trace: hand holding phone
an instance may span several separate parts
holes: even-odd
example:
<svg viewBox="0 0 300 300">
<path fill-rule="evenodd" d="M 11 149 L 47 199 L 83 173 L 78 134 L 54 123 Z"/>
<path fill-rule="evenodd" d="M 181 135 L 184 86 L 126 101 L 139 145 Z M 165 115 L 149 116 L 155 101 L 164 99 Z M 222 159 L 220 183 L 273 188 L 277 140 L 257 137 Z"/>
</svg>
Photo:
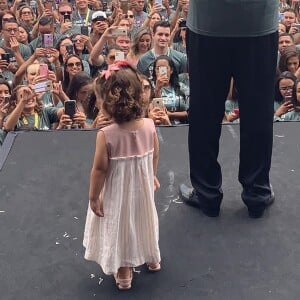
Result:
<svg viewBox="0 0 300 300">
<path fill-rule="evenodd" d="M 167 77 L 167 67 L 165 66 L 160 66 L 158 67 L 159 69 L 159 74 L 162 76 Z"/>
<path fill-rule="evenodd" d="M 154 108 L 159 108 L 161 110 L 165 110 L 165 106 L 164 103 L 163 98 L 153 98 L 152 103 Z"/>
<path fill-rule="evenodd" d="M 179 28 L 186 28 L 186 20 L 182 20 L 179 24 Z"/>
<path fill-rule="evenodd" d="M 2 60 L 6 60 L 6 61 L 9 65 L 10 61 L 10 54 L 8 53 L 3 53 L 2 55 L 1 53 L 1 58 Z"/>
<path fill-rule="evenodd" d="M 64 110 L 66 115 L 69 115 L 71 119 L 73 119 L 76 112 L 76 100 L 68 100 L 64 102 Z"/>
<path fill-rule="evenodd" d="M 234 110 L 233 108 L 233 111 L 238 117 L 240 113 L 239 108 L 235 108 Z"/>
</svg>

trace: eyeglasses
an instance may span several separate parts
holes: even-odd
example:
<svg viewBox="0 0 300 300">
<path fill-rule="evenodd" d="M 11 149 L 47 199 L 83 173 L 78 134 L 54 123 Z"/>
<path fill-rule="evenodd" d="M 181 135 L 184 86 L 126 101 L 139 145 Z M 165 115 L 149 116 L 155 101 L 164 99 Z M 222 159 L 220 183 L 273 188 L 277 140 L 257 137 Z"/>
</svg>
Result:
<svg viewBox="0 0 300 300">
<path fill-rule="evenodd" d="M 280 90 L 283 91 L 288 91 L 293 89 L 293 86 L 287 86 L 285 87 L 280 87 Z"/>
<path fill-rule="evenodd" d="M 31 14 L 31 11 L 22 11 L 21 14 Z"/>
<path fill-rule="evenodd" d="M 9 29 L 1 29 L 3 30 L 10 33 L 14 32 L 18 32 L 20 30 L 17 28 L 13 28 Z"/>
<path fill-rule="evenodd" d="M 69 63 L 68 62 L 67 67 L 73 68 L 72 67 L 76 66 L 77 67 L 81 66 L 81 62 L 77 62 L 73 63 Z"/>
<path fill-rule="evenodd" d="M 59 11 L 59 14 L 64 15 L 71 15 L 72 12 L 70 11 Z"/>
<path fill-rule="evenodd" d="M 125 19 L 130 18 L 134 18 L 134 15 L 125 15 Z"/>
</svg>

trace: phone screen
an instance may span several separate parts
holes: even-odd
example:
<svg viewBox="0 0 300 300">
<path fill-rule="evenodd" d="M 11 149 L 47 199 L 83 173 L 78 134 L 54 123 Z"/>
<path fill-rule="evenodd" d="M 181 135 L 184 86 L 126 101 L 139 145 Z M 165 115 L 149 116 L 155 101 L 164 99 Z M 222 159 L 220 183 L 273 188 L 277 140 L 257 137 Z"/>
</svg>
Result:
<svg viewBox="0 0 300 300">
<path fill-rule="evenodd" d="M 84 25 L 82 25 L 81 28 L 81 34 L 87 36 L 89 36 L 89 30 L 88 26 Z"/>
<path fill-rule="evenodd" d="M 44 34 L 43 37 L 43 46 L 46 48 L 53 48 L 53 34 Z"/>
<path fill-rule="evenodd" d="M 115 54 L 115 61 L 120 61 L 125 60 L 125 56 L 124 52 L 120 51 L 116 51 Z"/>
</svg>

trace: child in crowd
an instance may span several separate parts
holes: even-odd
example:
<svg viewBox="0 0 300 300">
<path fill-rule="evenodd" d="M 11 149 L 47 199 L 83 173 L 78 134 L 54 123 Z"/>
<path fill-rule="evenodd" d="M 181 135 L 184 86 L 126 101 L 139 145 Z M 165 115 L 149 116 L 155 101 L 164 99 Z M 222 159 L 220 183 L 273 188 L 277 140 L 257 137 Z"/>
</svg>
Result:
<svg viewBox="0 0 300 300">
<path fill-rule="evenodd" d="M 86 248 L 85 257 L 88 260 L 96 261 L 107 275 L 114 274 L 118 289 L 123 290 L 131 288 L 132 276 L 132 268 L 147 263 L 149 271 L 160 271 L 160 252 L 158 242 L 158 218 L 154 200 L 154 190 L 159 187 L 159 182 L 156 177 L 159 147 L 155 127 L 152 120 L 143 117 L 145 102 L 143 98 L 142 84 L 134 68 L 125 61 L 120 61 L 110 66 L 108 70 L 102 71 L 99 83 L 103 110 L 114 119 L 114 123 L 101 129 L 97 134 L 96 149 L 90 179 L 89 199 L 90 203 L 87 214 L 83 244 Z"/>
<path fill-rule="evenodd" d="M 300 79 L 298 78 L 295 83 L 293 87 L 292 93 L 292 97 L 291 101 L 293 106 L 293 109 L 289 111 L 281 117 L 280 121 L 300 121 Z"/>
</svg>

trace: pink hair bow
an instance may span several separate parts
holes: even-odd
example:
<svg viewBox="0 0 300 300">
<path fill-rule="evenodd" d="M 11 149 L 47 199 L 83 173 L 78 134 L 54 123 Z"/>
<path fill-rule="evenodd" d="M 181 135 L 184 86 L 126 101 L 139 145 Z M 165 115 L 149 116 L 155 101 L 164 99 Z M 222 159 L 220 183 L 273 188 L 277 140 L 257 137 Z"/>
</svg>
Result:
<svg viewBox="0 0 300 300">
<path fill-rule="evenodd" d="M 100 77 L 102 77 L 104 76 L 107 81 L 111 75 L 112 70 L 113 71 L 117 71 L 123 68 L 129 67 L 132 65 L 126 61 L 117 61 L 116 63 L 109 65 L 107 70 L 103 70 L 101 73 Z"/>
</svg>

